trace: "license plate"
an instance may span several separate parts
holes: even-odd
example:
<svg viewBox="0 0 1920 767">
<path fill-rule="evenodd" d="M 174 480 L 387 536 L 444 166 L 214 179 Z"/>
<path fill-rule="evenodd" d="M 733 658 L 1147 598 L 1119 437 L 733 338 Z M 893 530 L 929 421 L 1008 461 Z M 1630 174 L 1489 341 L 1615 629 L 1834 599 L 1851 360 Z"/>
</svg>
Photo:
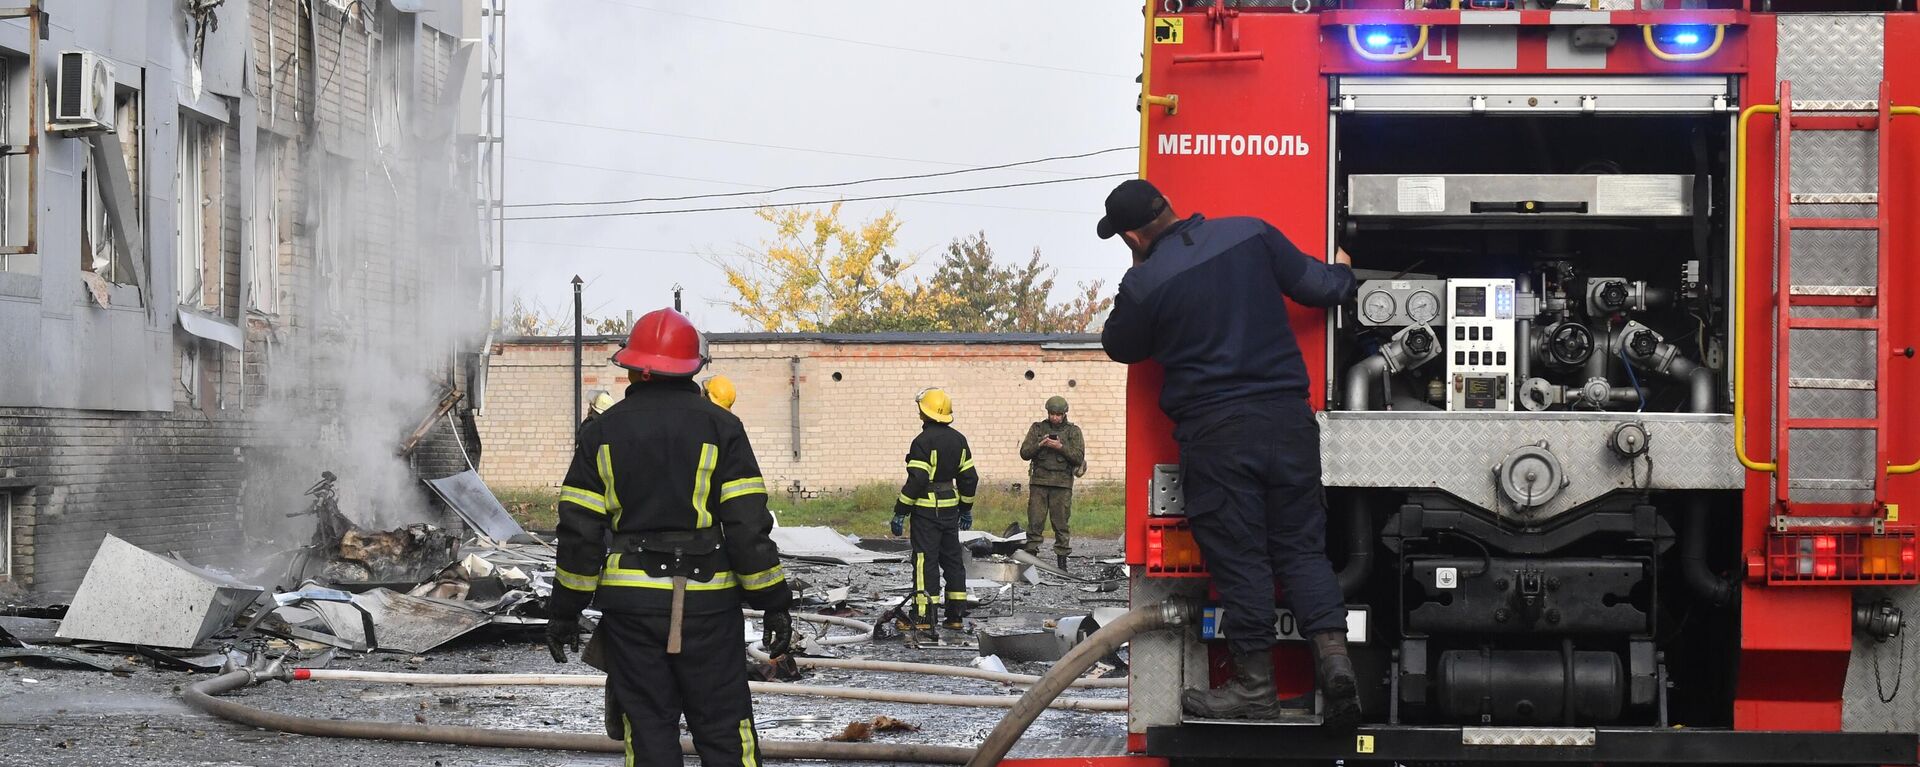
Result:
<svg viewBox="0 0 1920 767">
<path fill-rule="evenodd" d="M 1365 644 L 1368 640 L 1368 607 L 1350 607 L 1347 612 L 1347 641 L 1352 644 Z M 1204 640 L 1226 639 L 1224 620 L 1225 608 L 1216 606 L 1202 608 L 1201 635 Z M 1276 637 L 1278 641 L 1305 641 L 1305 636 L 1300 633 L 1298 622 L 1290 610 L 1283 608 L 1277 610 Z"/>
</svg>

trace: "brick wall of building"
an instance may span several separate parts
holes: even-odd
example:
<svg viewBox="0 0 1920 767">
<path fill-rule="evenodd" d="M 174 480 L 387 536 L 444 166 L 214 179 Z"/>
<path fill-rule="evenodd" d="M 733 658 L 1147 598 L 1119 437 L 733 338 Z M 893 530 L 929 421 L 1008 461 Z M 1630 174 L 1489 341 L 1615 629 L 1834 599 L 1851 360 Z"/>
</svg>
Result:
<svg viewBox="0 0 1920 767">
<path fill-rule="evenodd" d="M 902 479 L 905 449 L 920 427 L 912 399 L 925 386 L 945 387 L 955 400 L 956 427 L 968 436 L 983 481 L 994 487 L 1026 482 L 1026 466 L 1017 455 L 1018 444 L 1031 423 L 1044 417 L 1043 402 L 1055 393 L 1067 397 L 1088 444 L 1089 473 L 1083 481 L 1119 481 L 1123 468 L 1125 367 L 1109 361 L 1089 337 L 1068 336 L 996 341 L 987 336 L 956 343 L 932 335 L 913 339 L 715 334 L 709 341 L 713 364 L 701 377 L 723 373 L 734 380 L 740 395 L 734 410 L 745 423 L 770 486 L 781 490 L 826 491 Z M 502 344 L 490 364 L 488 403 L 477 425 L 488 450 L 480 472 L 497 487 L 539 487 L 559 484 L 572 448 L 571 410 L 572 347 L 557 340 L 530 339 Z M 604 388 L 621 397 L 626 372 L 605 362 L 617 346 L 597 338 L 583 351 L 585 390 Z M 793 421 L 797 407 L 799 439 L 796 458 Z"/>
</svg>

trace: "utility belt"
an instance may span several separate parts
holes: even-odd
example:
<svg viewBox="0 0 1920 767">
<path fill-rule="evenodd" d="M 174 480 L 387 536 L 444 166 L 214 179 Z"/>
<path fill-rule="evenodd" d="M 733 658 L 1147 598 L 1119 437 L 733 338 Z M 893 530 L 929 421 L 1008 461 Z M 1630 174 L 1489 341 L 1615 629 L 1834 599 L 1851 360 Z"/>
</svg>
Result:
<svg viewBox="0 0 1920 767">
<path fill-rule="evenodd" d="M 715 574 L 729 569 L 722 530 L 718 526 L 692 530 L 664 530 L 629 533 L 614 533 L 611 552 L 621 555 L 622 567 L 642 570 L 652 577 L 661 578 L 679 577 L 704 583 L 712 580 Z"/>
<path fill-rule="evenodd" d="M 943 481 L 933 481 L 928 484 L 928 491 L 936 493 L 941 492 L 956 492 L 956 486 L 953 480 L 945 480 Z"/>
</svg>

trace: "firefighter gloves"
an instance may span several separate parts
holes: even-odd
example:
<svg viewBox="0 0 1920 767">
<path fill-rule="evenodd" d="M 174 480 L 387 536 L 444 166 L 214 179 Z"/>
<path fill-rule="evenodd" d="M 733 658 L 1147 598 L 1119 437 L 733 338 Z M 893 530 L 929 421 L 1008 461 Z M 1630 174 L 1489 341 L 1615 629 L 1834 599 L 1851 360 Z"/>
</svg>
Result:
<svg viewBox="0 0 1920 767">
<path fill-rule="evenodd" d="M 972 510 L 969 508 L 960 512 L 958 518 L 958 530 L 970 530 L 972 525 L 973 519 Z"/>
<path fill-rule="evenodd" d="M 896 513 L 891 519 L 889 525 L 890 532 L 893 537 L 900 537 L 904 535 L 905 529 L 905 522 L 908 517 L 904 514 Z"/>
<path fill-rule="evenodd" d="M 777 659 L 790 653 L 793 645 L 793 627 L 790 613 L 785 610 L 769 610 L 763 614 L 763 648 L 770 658 Z"/>
<path fill-rule="evenodd" d="M 551 618 L 546 627 L 547 645 L 555 663 L 565 664 L 568 660 L 568 649 L 578 652 L 581 647 L 580 638 L 580 624 L 577 618 Z"/>
</svg>

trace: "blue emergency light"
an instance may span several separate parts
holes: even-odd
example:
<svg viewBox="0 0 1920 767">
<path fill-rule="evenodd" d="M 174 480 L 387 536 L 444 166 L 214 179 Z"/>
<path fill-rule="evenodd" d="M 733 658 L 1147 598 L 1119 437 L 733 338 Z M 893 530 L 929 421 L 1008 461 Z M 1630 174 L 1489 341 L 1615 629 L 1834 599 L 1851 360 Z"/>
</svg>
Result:
<svg viewBox="0 0 1920 767">
<path fill-rule="evenodd" d="M 1669 53 L 1678 54 L 1698 53 L 1711 44 L 1714 38 L 1712 25 L 1654 25 L 1653 38 Z"/>
<path fill-rule="evenodd" d="M 1405 26 L 1361 26 L 1359 36 L 1361 45 L 1367 52 L 1378 54 L 1391 53 L 1398 47 L 1404 46 L 1412 38 Z"/>
</svg>

